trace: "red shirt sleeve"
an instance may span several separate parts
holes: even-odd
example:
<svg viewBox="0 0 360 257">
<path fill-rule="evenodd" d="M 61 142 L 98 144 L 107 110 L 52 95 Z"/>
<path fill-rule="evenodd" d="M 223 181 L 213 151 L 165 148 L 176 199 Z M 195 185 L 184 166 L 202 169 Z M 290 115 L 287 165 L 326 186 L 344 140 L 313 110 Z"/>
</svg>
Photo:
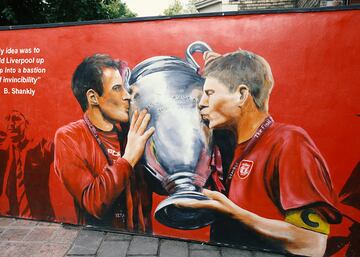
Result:
<svg viewBox="0 0 360 257">
<path fill-rule="evenodd" d="M 305 206 L 311 206 L 317 209 L 319 213 L 327 219 L 331 223 L 339 223 L 342 217 L 336 209 L 337 199 L 330 177 L 327 166 L 324 159 L 315 145 L 305 131 L 300 128 L 297 128 L 286 133 L 280 146 L 280 152 L 278 162 L 279 191 L 281 205 L 284 210 L 302 208 Z"/>
<path fill-rule="evenodd" d="M 112 166 L 106 165 L 102 167 L 102 171 L 97 171 L 95 175 L 90 170 L 86 159 L 84 158 L 79 146 L 78 137 L 73 137 L 59 130 L 55 137 L 55 170 L 67 189 L 77 202 L 79 206 L 95 217 L 101 219 L 102 215 L 105 214 L 108 209 L 124 189 L 128 183 L 132 170 L 131 166 L 124 158 L 119 158 Z"/>
</svg>

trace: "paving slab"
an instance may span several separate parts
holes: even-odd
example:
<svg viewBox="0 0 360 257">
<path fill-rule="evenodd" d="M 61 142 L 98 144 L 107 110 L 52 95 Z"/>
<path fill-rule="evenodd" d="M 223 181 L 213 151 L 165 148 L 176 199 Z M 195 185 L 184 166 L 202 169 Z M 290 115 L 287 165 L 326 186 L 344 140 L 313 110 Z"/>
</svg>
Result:
<svg viewBox="0 0 360 257">
<path fill-rule="evenodd" d="M 46 243 L 42 245 L 36 257 L 61 257 L 65 256 L 71 245 L 69 244 L 58 244 L 50 243 Z"/>
<path fill-rule="evenodd" d="M 190 250 L 190 255 L 188 256 L 193 257 L 221 257 L 220 251 L 216 250 Z"/>
<path fill-rule="evenodd" d="M 126 255 L 126 257 L 158 257 L 158 255 L 146 255 L 140 254 L 142 255 Z"/>
<path fill-rule="evenodd" d="M 67 255 L 64 257 L 76 257 L 74 256 L 78 257 L 80 256 L 83 257 L 96 257 L 96 255 Z"/>
<path fill-rule="evenodd" d="M 35 227 L 25 236 L 23 240 L 26 241 L 39 241 L 46 242 L 50 240 L 56 230 L 56 227 Z"/>
<path fill-rule="evenodd" d="M 79 226 L 63 225 L 56 223 L 50 223 L 10 218 L 0 217 L 0 257 L 73 257 L 77 256 L 86 257 L 279 257 L 285 255 L 266 252 L 254 251 L 229 247 L 177 240 L 167 239 L 160 239 L 153 237 L 134 235 L 123 233 L 95 231 Z"/>
<path fill-rule="evenodd" d="M 244 250 L 231 248 L 227 247 L 221 247 L 221 256 L 224 257 L 254 257 L 253 252 L 248 250 Z"/>
<path fill-rule="evenodd" d="M 104 232 L 95 231 L 89 230 L 81 230 L 74 242 L 73 246 L 71 248 L 67 254 L 70 255 L 95 255 L 102 241 L 104 236 Z"/>
<path fill-rule="evenodd" d="M 160 242 L 160 247 L 159 256 L 162 257 L 188 257 L 189 255 L 188 243 L 181 241 L 169 240 L 161 239 Z"/>
<path fill-rule="evenodd" d="M 3 241 L 20 241 L 24 239 L 26 235 L 30 233 L 32 229 L 33 228 L 10 228 L 3 231 L 3 232 L 0 237 L 0 240 Z"/>
<path fill-rule="evenodd" d="M 34 257 L 38 255 L 40 247 L 41 247 L 41 243 L 34 243 L 14 242 L 2 242 L 0 246 L 1 251 L 0 256 L 3 257 L 30 257 L 34 256 Z"/>
<path fill-rule="evenodd" d="M 107 241 L 128 241 L 132 240 L 133 236 L 129 234 L 116 233 L 112 233 L 111 232 L 107 233 L 104 240 Z"/>
<path fill-rule="evenodd" d="M 56 230 L 50 239 L 50 242 L 54 243 L 58 243 L 69 244 L 67 243 L 73 244 L 71 243 L 75 240 L 79 233 L 79 229 L 77 228 L 73 228 L 65 227 L 61 228 L 62 227 L 56 229 Z"/>
<path fill-rule="evenodd" d="M 67 253 L 66 257 L 67 256 L 96 256 L 96 255 L 98 248 L 91 248 L 75 245 L 73 245 Z"/>
<path fill-rule="evenodd" d="M 130 242 L 131 241 L 104 241 L 101 245 L 98 251 L 97 256 L 98 257 L 126 257 L 127 252 Z"/>
<path fill-rule="evenodd" d="M 134 256 L 137 255 L 157 255 L 158 249 L 159 239 L 151 237 L 141 236 L 133 236 L 133 239 L 131 240 L 128 252 L 128 255 Z"/>
</svg>

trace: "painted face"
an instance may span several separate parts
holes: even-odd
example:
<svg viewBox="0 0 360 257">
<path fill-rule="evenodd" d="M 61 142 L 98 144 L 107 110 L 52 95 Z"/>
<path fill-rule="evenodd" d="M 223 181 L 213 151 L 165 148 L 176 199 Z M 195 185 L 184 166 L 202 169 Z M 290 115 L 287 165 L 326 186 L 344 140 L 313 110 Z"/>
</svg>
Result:
<svg viewBox="0 0 360 257">
<path fill-rule="evenodd" d="M 117 69 L 109 68 L 103 68 L 103 94 L 98 97 L 98 104 L 104 118 L 112 122 L 128 122 L 129 118 L 128 112 L 129 110 L 130 95 L 129 95 L 124 86 L 122 77 Z"/>
<path fill-rule="evenodd" d="M 203 89 L 203 93 L 199 103 L 200 113 L 203 119 L 209 123 L 209 128 L 226 128 L 230 127 L 235 123 L 235 119 L 238 108 L 238 103 L 239 103 L 237 94 L 230 91 L 227 86 L 222 83 L 216 79 L 211 77 L 207 77 Z"/>
<path fill-rule="evenodd" d="M 16 111 L 11 113 L 10 113 L 8 117 L 7 131 L 8 135 L 13 142 L 17 142 L 24 138 L 27 122 L 24 117 L 23 115 Z"/>
</svg>

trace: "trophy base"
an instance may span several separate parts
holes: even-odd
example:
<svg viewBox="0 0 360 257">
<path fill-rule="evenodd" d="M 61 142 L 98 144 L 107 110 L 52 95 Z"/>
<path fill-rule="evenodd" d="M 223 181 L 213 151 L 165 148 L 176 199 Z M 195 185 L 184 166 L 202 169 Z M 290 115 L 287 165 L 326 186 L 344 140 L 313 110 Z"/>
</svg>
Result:
<svg viewBox="0 0 360 257">
<path fill-rule="evenodd" d="M 174 228 L 187 230 L 196 229 L 206 226 L 210 224 L 214 221 L 215 216 L 213 211 L 206 209 L 200 209 L 184 208 L 176 207 L 174 203 L 177 199 L 188 199 L 205 200 L 209 200 L 209 198 L 202 194 L 198 192 L 190 191 L 182 191 L 174 194 L 160 203 L 155 211 L 155 218 L 161 223 L 167 226 Z"/>
</svg>

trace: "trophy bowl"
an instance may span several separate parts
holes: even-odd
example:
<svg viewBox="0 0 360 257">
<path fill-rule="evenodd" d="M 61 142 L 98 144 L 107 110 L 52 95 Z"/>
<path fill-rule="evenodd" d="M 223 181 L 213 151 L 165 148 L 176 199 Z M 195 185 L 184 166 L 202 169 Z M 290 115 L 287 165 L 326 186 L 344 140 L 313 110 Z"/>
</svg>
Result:
<svg viewBox="0 0 360 257">
<path fill-rule="evenodd" d="M 213 211 L 205 209 L 180 208 L 176 206 L 176 200 L 183 199 L 209 200 L 206 196 L 201 193 L 201 189 L 205 184 L 210 174 L 210 165 L 212 150 L 212 132 L 202 121 L 197 104 L 201 97 L 204 80 L 198 73 L 199 67 L 192 57 L 192 53 L 196 51 L 204 52 L 210 49 L 204 42 L 195 42 L 186 49 L 186 60 L 171 56 L 158 56 L 147 59 L 140 63 L 133 69 L 129 82 L 129 89 L 132 93 L 131 110 L 138 109 L 146 109 L 152 116 L 148 127 L 155 126 L 155 131 L 146 144 L 143 159 L 143 164 L 147 171 L 155 177 L 170 196 L 159 204 L 155 211 L 155 218 L 161 223 L 172 228 L 185 229 L 196 229 L 212 223 L 214 219 Z"/>
</svg>

